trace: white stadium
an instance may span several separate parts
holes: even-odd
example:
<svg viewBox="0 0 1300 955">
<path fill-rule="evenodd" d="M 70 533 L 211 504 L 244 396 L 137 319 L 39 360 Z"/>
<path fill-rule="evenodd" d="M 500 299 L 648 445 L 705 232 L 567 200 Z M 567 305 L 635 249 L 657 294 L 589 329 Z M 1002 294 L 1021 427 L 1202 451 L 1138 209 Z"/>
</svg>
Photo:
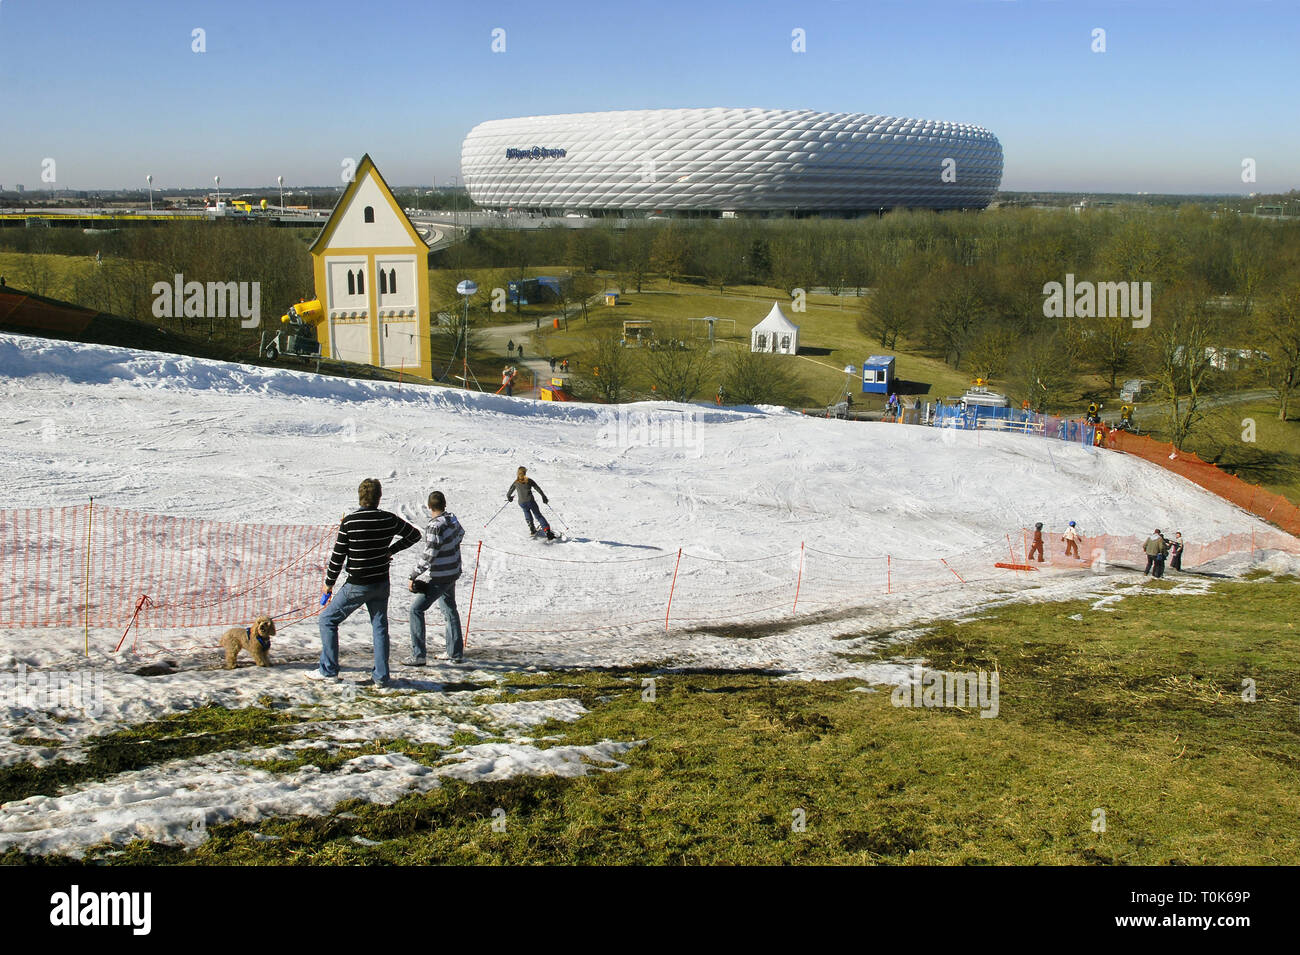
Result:
<svg viewBox="0 0 1300 955">
<path fill-rule="evenodd" d="M 486 208 L 558 215 L 679 215 L 698 216 L 826 214 L 856 215 L 896 208 L 949 209 L 986 208 L 999 188 L 1003 167 L 1002 146 L 993 134 L 979 126 L 867 114 L 745 108 L 697 108 L 593 112 L 492 120 L 473 127 L 462 144 L 462 177 L 473 201 Z"/>
</svg>

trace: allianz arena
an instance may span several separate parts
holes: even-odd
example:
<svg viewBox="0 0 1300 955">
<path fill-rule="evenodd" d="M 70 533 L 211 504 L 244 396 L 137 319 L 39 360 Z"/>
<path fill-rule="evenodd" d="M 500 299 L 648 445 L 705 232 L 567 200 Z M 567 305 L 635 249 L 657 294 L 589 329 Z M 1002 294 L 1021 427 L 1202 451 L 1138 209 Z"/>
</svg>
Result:
<svg viewBox="0 0 1300 955">
<path fill-rule="evenodd" d="M 987 207 L 999 187 L 1004 161 L 998 138 L 979 126 L 866 114 L 744 108 L 697 108 L 593 112 L 494 120 L 474 126 L 462 144 L 462 177 L 472 200 L 484 208 L 572 215 L 855 215 L 897 208 L 951 209 Z"/>
</svg>

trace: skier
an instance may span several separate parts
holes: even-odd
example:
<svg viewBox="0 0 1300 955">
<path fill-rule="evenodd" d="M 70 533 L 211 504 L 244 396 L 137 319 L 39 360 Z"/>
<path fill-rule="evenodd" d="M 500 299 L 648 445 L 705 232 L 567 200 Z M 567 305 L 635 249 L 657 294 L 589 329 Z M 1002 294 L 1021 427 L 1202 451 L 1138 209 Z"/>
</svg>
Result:
<svg viewBox="0 0 1300 955">
<path fill-rule="evenodd" d="M 1042 533 L 1043 523 L 1036 523 L 1031 547 L 1028 555 L 1028 559 L 1035 559 L 1035 553 L 1038 562 L 1043 562 L 1044 558 L 1044 542 Z"/>
<path fill-rule="evenodd" d="M 552 375 L 555 373 L 557 363 L 556 359 L 553 355 L 549 357 L 549 364 Z"/>
<path fill-rule="evenodd" d="M 1175 538 L 1171 544 L 1171 555 L 1170 566 L 1174 569 L 1182 573 L 1181 560 L 1185 547 L 1185 543 L 1180 532 L 1176 532 Z"/>
<path fill-rule="evenodd" d="M 533 495 L 534 490 L 542 497 L 543 503 L 549 504 L 549 500 L 538 484 L 527 476 L 527 469 L 522 466 L 517 469 L 517 476 L 507 492 L 507 502 L 513 501 L 516 491 L 519 496 L 518 503 L 524 513 L 531 536 L 537 532 L 534 522 L 534 517 L 545 533 L 548 541 L 554 539 L 555 535 L 540 511 Z"/>
<path fill-rule="evenodd" d="M 1071 520 L 1061 540 L 1066 543 L 1065 557 L 1074 556 L 1077 560 L 1079 557 L 1079 551 L 1078 546 L 1080 537 L 1077 531 L 1076 522 Z"/>
<path fill-rule="evenodd" d="M 515 344 L 511 338 L 508 343 L 508 356 L 513 357 L 515 350 Z"/>
</svg>

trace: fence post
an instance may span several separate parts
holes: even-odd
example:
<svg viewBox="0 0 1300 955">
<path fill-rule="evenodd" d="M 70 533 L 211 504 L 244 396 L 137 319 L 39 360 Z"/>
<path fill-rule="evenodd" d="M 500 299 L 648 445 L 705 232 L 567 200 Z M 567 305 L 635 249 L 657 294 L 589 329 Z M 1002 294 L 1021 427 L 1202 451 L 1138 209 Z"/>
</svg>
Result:
<svg viewBox="0 0 1300 955">
<path fill-rule="evenodd" d="M 472 617 L 472 612 L 477 576 L 482 545 L 482 540 L 479 540 L 476 552 L 476 560 L 471 588 L 471 595 L 467 614 L 465 631 L 463 635 L 462 643 L 463 647 L 468 645 L 468 639 L 470 624 Z"/>
<path fill-rule="evenodd" d="M 91 496 L 89 502 L 87 530 L 85 579 L 84 633 L 85 645 L 85 654 L 88 658 L 88 639 L 90 596 L 91 591 L 90 580 L 92 533 L 93 521 L 93 496 Z"/>
<path fill-rule="evenodd" d="M 675 588 L 675 583 L 682 554 L 682 548 L 679 547 L 677 558 L 674 569 L 674 573 L 665 617 L 665 631 L 669 630 L 669 619 L 671 611 L 671 605 Z"/>
<path fill-rule="evenodd" d="M 941 558 L 940 560 L 944 565 L 962 584 L 966 583 L 964 579 L 947 563 L 946 559 Z"/>
<path fill-rule="evenodd" d="M 797 606 L 801 583 L 803 562 L 804 560 L 804 548 L 805 544 L 802 540 L 801 542 L 796 589 L 792 613 L 797 612 Z"/>
</svg>

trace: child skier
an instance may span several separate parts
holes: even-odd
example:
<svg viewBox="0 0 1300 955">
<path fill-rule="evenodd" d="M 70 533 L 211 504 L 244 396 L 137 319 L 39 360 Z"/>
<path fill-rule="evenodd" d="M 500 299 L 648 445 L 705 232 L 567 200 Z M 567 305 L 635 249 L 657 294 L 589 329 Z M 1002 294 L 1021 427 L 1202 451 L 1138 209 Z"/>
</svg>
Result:
<svg viewBox="0 0 1300 955">
<path fill-rule="evenodd" d="M 507 502 L 512 501 L 516 492 L 519 496 L 518 503 L 524 513 L 531 536 L 537 533 L 533 517 L 545 532 L 547 540 L 553 540 L 555 536 L 540 510 L 533 495 L 534 491 L 542 497 L 543 502 L 549 504 L 549 500 L 538 484 L 527 476 L 527 468 L 520 466 L 517 471 L 517 476 L 507 492 Z"/>
<path fill-rule="evenodd" d="M 1070 521 L 1064 535 L 1061 540 L 1066 543 L 1065 557 L 1072 556 L 1079 560 L 1079 534 L 1078 534 L 1075 521 Z"/>
<path fill-rule="evenodd" d="M 1039 522 L 1035 526 L 1031 547 L 1028 554 L 1028 559 L 1035 559 L 1035 555 L 1038 562 L 1044 562 L 1044 542 L 1042 534 L 1043 523 Z"/>
</svg>

